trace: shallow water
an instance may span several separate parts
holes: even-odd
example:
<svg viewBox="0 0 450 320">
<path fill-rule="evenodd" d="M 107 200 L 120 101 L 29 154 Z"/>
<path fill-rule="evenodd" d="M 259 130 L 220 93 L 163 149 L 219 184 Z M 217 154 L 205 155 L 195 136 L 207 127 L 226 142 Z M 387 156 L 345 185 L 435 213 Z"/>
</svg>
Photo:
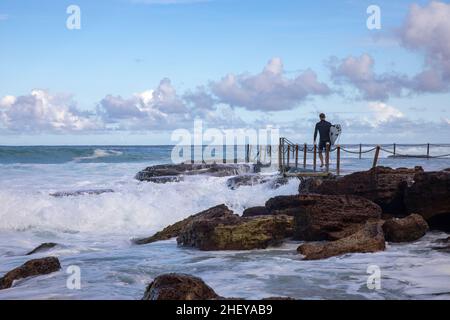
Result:
<svg viewBox="0 0 450 320">
<path fill-rule="evenodd" d="M 437 245 L 434 240 L 449 236 L 443 233 L 430 233 L 419 241 L 407 244 L 389 244 L 386 251 L 372 254 L 355 254 L 318 261 L 302 261 L 295 251 L 299 243 L 289 242 L 278 248 L 245 252 L 205 252 L 177 247 L 175 239 L 142 246 L 132 245 L 130 239 L 150 235 L 164 227 L 187 216 L 221 203 L 240 213 L 247 207 L 261 205 L 272 196 L 295 194 L 299 186 L 296 179 L 274 191 L 266 184 L 229 190 L 226 185 L 227 178 L 201 177 L 188 177 L 184 182 L 163 184 L 143 183 L 134 180 L 135 173 L 148 165 L 169 162 L 170 147 L 116 147 L 112 148 L 83 147 L 89 150 L 39 150 L 39 156 L 32 159 L 23 155 L 25 151 L 8 149 L 7 156 L 0 151 L 0 275 L 32 258 L 24 254 L 43 242 L 56 242 L 61 244 L 48 252 L 32 255 L 36 257 L 54 255 L 60 258 L 64 270 L 49 275 L 18 281 L 13 288 L 0 291 L 0 299 L 141 299 L 147 284 L 157 275 L 168 272 L 182 272 L 200 276 L 222 296 L 257 298 L 269 296 L 288 296 L 304 299 L 403 299 L 450 299 L 450 254 L 431 249 Z M 409 167 L 422 164 L 427 171 L 450 167 L 450 159 L 389 159 L 381 158 L 380 165 Z M 49 196 L 51 192 L 111 188 L 115 193 L 57 198 Z M 66 285 L 68 275 L 64 272 L 71 264 L 81 267 L 81 290 L 69 290 Z M 379 265 L 382 274 L 380 290 L 369 290 L 366 286 L 368 265 Z M 372 158 L 363 159 L 343 158 L 342 166 L 345 173 L 370 168 Z M 63 153 L 54 161 L 55 153 Z"/>
</svg>

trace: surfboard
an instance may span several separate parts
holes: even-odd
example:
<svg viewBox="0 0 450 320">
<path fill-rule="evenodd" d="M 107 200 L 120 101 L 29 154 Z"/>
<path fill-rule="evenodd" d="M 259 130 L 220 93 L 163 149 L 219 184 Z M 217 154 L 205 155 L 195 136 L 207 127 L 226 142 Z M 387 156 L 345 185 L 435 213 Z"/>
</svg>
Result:
<svg viewBox="0 0 450 320">
<path fill-rule="evenodd" d="M 332 125 L 330 128 L 330 137 L 331 145 L 334 145 L 337 140 L 341 134 L 342 132 L 342 130 L 341 125 L 337 124 L 336 125 Z"/>
</svg>

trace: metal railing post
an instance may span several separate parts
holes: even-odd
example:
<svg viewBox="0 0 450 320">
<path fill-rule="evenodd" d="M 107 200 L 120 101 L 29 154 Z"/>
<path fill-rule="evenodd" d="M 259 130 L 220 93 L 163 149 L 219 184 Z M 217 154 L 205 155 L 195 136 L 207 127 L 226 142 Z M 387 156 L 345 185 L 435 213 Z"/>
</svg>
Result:
<svg viewBox="0 0 450 320">
<path fill-rule="evenodd" d="M 318 145 L 314 144 L 313 149 L 313 170 L 316 171 L 317 157 L 317 146 Z"/>
<path fill-rule="evenodd" d="M 329 172 L 329 168 L 330 154 L 330 144 L 328 143 L 326 143 L 326 172 Z"/>
<path fill-rule="evenodd" d="M 304 147 L 304 152 L 303 163 L 303 167 L 306 168 L 307 154 L 307 145 L 305 142 Z"/>
<path fill-rule="evenodd" d="M 337 175 L 340 175 L 340 145 L 337 145 L 337 160 L 336 160 L 337 162 L 336 167 Z"/>
</svg>

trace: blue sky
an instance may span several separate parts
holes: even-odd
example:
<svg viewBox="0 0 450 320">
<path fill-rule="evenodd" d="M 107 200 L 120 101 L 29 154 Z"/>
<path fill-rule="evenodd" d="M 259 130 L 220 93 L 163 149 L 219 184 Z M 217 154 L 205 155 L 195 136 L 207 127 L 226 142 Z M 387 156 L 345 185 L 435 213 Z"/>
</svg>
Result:
<svg viewBox="0 0 450 320">
<path fill-rule="evenodd" d="M 428 39 L 433 30 L 417 30 L 414 24 L 421 17 L 435 21 L 433 14 L 439 9 L 450 10 L 448 3 L 440 0 L 438 8 L 428 1 L 292 1 L 214 0 L 206 1 L 98 0 L 92 1 L 0 0 L 0 100 L 0 144 L 151 144 L 170 143 L 171 130 L 181 127 L 190 128 L 194 117 L 201 117 L 208 126 L 235 127 L 273 124 L 280 127 L 281 132 L 301 142 L 311 142 L 311 128 L 319 111 L 326 112 L 332 122 L 344 123 L 344 142 L 372 141 L 377 142 L 416 142 L 419 138 L 424 141 L 448 142 L 450 119 L 449 73 L 439 71 L 450 65 L 447 48 L 436 44 L 447 39 L 449 32 L 441 31 L 433 41 Z M 381 8 L 382 29 L 367 30 L 367 6 L 375 4 Z M 67 8 L 72 3 L 81 8 L 81 30 L 66 29 Z M 439 73 L 440 85 L 419 83 L 419 75 L 428 70 Z M 273 80 L 264 76 L 264 67 L 283 65 Z M 197 106 L 199 92 L 213 99 L 213 105 Z M 372 66 L 370 80 L 364 72 L 356 76 L 351 69 L 364 68 Z M 222 81 L 227 74 L 237 75 L 232 86 Z M 434 28 L 445 29 L 448 25 L 443 21 Z M 316 81 L 305 75 L 309 70 L 316 76 Z M 195 93 L 195 99 L 187 100 L 186 93 Z M 419 5 L 417 12 L 411 10 L 411 4 Z M 318 83 L 328 87 L 317 90 Z M 329 68 L 333 58 L 334 69 Z M 267 89 L 275 84 L 277 89 Z"/>
</svg>

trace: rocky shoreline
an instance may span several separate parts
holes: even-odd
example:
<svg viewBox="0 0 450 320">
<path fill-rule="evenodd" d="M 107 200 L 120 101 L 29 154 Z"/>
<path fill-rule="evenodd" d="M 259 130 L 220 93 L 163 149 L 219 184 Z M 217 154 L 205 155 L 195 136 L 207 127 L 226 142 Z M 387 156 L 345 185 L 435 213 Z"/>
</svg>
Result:
<svg viewBox="0 0 450 320">
<path fill-rule="evenodd" d="M 264 249 L 280 245 L 285 241 L 298 241 L 297 253 L 302 260 L 315 260 L 355 253 L 371 253 L 386 250 L 386 242 L 404 243 L 419 240 L 430 230 L 450 231 L 450 169 L 426 173 L 421 167 L 392 169 L 387 167 L 377 167 L 367 171 L 356 172 L 342 177 L 309 178 L 300 184 L 298 194 L 267 199 L 265 205 L 245 209 L 242 215 L 238 215 L 224 204 L 220 204 L 181 220 L 148 237 L 132 240 L 136 246 L 176 238 L 177 246 L 197 249 L 203 251 Z M 175 183 L 187 175 L 206 174 L 221 177 L 231 176 L 226 183 L 231 190 L 244 186 L 276 181 L 275 185 L 282 185 L 287 179 L 283 177 L 262 178 L 249 166 L 243 169 L 228 165 L 184 165 L 149 167 L 136 175 L 138 180 L 154 183 Z M 149 285 L 144 295 L 144 300 L 185 299 L 226 299 L 218 295 L 199 278 L 182 274 L 161 274 Z M 0 289 L 10 288 L 15 280 L 58 271 L 61 267 L 56 257 L 31 260 L 0 278 Z M 44 252 L 58 245 L 54 243 L 45 243 L 28 253 Z M 437 247 L 436 250 L 446 251 L 448 247 Z"/>
<path fill-rule="evenodd" d="M 290 196 L 280 196 L 268 199 L 264 206 L 247 208 L 241 217 L 235 214 L 223 204 L 214 207 L 187 218 L 147 238 L 135 240 L 135 244 L 145 244 L 176 237 L 178 245 L 196 248 L 200 250 L 243 250 L 260 249 L 280 244 L 285 240 L 290 239 L 302 241 L 297 250 L 304 260 L 326 259 L 330 257 L 353 253 L 369 253 L 386 250 L 386 242 L 413 242 L 424 236 L 428 230 L 437 230 L 450 231 L 450 169 L 433 172 L 425 172 L 421 167 L 392 169 L 387 167 L 377 167 L 367 171 L 357 172 L 342 177 L 320 178 L 310 178 L 299 185 L 299 194 Z"/>
</svg>

